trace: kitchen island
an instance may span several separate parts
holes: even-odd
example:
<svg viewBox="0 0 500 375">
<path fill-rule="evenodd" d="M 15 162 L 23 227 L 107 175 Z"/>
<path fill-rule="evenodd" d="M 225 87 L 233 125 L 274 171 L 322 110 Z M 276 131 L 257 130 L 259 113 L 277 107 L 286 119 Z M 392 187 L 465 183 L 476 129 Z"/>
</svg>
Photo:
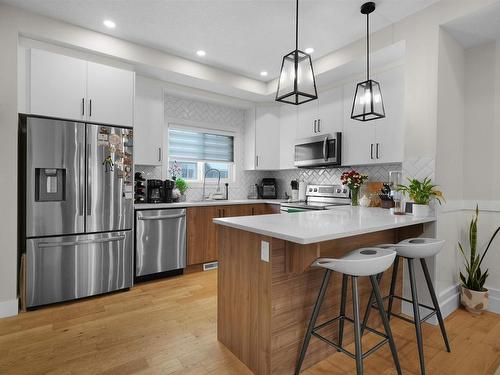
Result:
<svg viewBox="0 0 500 375">
<path fill-rule="evenodd" d="M 435 221 L 434 217 L 415 218 L 411 215 L 397 216 L 391 215 L 389 210 L 346 206 L 324 211 L 313 211 L 287 214 L 222 218 L 214 219 L 214 223 L 218 224 L 219 263 L 218 284 L 218 339 L 255 374 L 293 374 L 308 321 L 322 281 L 323 270 L 309 268 L 310 264 L 319 257 L 338 257 L 357 248 L 385 243 L 395 243 L 404 239 L 421 235 L 426 224 Z M 334 273 L 317 322 L 325 321 L 338 315 L 340 299 L 341 274 Z M 319 340 L 312 339 L 302 368 L 305 369 L 334 353 L 334 349 Z M 371 289 L 368 279 L 361 278 L 359 285 L 362 310 L 366 306 Z M 352 328 L 347 324 L 343 343 L 347 344 L 353 341 Z M 385 296 L 388 292 L 390 277 L 382 278 L 381 290 Z M 334 335 L 338 326 L 332 325 L 321 333 Z M 370 325 L 376 327 L 379 323 L 377 314 L 371 314 Z M 402 283 L 402 271 L 398 275 L 397 293 L 401 295 Z M 351 315 L 352 305 L 349 292 L 347 306 L 347 316 Z M 393 307 L 397 312 L 401 306 L 397 304 Z"/>
</svg>

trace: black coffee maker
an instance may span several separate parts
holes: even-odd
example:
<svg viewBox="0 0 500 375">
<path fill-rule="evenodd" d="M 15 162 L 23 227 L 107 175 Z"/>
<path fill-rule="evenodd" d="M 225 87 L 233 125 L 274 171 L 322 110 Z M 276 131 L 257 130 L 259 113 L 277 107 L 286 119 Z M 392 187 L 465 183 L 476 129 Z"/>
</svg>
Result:
<svg viewBox="0 0 500 375">
<path fill-rule="evenodd" d="M 163 183 L 163 194 L 164 194 L 163 198 L 163 202 L 165 203 L 169 203 L 173 202 L 172 192 L 175 187 L 175 181 L 166 179 Z"/>
<path fill-rule="evenodd" d="M 152 179 L 151 180 L 147 180 L 147 203 L 162 203 L 164 194 L 163 191 L 164 191 L 163 186 L 163 180 Z"/>
</svg>

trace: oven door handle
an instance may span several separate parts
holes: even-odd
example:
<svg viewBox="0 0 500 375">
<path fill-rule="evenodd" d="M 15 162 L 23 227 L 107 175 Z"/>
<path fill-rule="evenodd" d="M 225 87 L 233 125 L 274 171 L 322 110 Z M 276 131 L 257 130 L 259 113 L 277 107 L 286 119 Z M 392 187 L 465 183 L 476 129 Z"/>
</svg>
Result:
<svg viewBox="0 0 500 375">
<path fill-rule="evenodd" d="M 323 157 L 325 162 L 328 161 L 328 150 L 327 146 L 328 142 L 328 136 L 325 136 L 324 140 L 323 141 Z"/>
</svg>

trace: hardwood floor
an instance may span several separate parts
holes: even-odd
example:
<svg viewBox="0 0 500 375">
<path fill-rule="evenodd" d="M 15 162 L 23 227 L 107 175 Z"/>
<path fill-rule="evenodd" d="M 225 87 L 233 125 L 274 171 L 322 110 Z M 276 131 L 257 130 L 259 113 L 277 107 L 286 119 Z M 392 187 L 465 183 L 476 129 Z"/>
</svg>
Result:
<svg viewBox="0 0 500 375">
<path fill-rule="evenodd" d="M 10 318 L 0 319 L 0 374 L 238 374 L 251 374 L 216 338 L 216 271 L 208 271 L 139 285 L 129 291 L 41 309 Z M 500 365 L 500 316 L 488 312 L 477 319 L 461 309 L 445 319 L 453 353 L 446 353 L 438 327 L 427 325 L 423 329 L 428 374 L 450 375 L 493 374 Z M 395 319 L 392 325 L 404 374 L 418 374 L 418 359 L 413 326 Z M 342 354 L 335 354 L 302 374 L 306 375 L 355 374 L 355 362 Z M 365 374 L 395 374 L 388 347 L 386 346 L 365 360 Z M 367 346 L 373 338 L 367 336 L 363 343 Z"/>
</svg>

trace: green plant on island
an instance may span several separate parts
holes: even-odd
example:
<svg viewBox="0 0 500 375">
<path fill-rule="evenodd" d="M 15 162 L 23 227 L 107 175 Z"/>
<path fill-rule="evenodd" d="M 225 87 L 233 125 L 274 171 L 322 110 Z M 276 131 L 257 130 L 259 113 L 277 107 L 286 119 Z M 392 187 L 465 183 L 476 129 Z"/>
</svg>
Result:
<svg viewBox="0 0 500 375">
<path fill-rule="evenodd" d="M 396 190 L 408 196 L 415 204 L 422 205 L 428 205 L 432 199 L 436 199 L 440 205 L 444 199 L 443 193 L 440 190 L 436 189 L 437 185 L 433 185 L 430 178 L 425 178 L 422 182 L 417 179 L 412 179 L 408 178 L 409 184 L 407 185 L 403 185 L 401 184 L 397 186 Z"/>
</svg>

